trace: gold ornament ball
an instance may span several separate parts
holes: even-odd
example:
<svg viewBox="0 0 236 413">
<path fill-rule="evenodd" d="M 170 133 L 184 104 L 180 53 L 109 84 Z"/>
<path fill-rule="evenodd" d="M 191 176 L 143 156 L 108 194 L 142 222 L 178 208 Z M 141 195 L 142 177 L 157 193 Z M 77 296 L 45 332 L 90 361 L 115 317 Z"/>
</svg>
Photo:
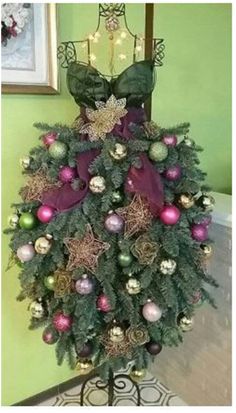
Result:
<svg viewBox="0 0 236 413">
<path fill-rule="evenodd" d="M 187 209 L 191 208 L 194 204 L 195 203 L 194 198 L 190 195 L 186 194 L 182 194 L 182 196 L 181 194 L 178 200 L 179 206 L 180 204 L 183 208 Z"/>
<path fill-rule="evenodd" d="M 82 360 L 84 361 L 78 360 L 76 364 L 75 368 L 81 376 L 87 374 L 92 371 L 94 367 L 92 361 L 90 360 Z"/>
<path fill-rule="evenodd" d="M 140 293 L 141 287 L 141 283 L 135 278 L 129 278 L 129 279 L 126 284 L 126 289 L 130 295 L 134 295 Z"/>
<path fill-rule="evenodd" d="M 8 224 L 10 228 L 15 229 L 17 227 L 19 220 L 19 218 L 17 214 L 13 214 L 9 216 L 8 219 Z"/>
<path fill-rule="evenodd" d="M 211 257 L 213 253 L 213 249 L 211 245 L 207 244 L 201 244 L 201 246 L 200 246 L 202 250 L 205 257 L 205 258 L 209 258 Z"/>
<path fill-rule="evenodd" d="M 92 193 L 100 193 L 104 192 L 106 188 L 105 179 L 101 176 L 96 176 L 92 177 L 89 183 L 89 187 Z"/>
<path fill-rule="evenodd" d="M 25 156 L 21 158 L 20 159 L 20 166 L 24 169 L 28 169 L 30 165 L 31 159 L 29 156 Z"/>
<path fill-rule="evenodd" d="M 146 375 L 146 369 L 136 370 L 135 368 L 133 369 L 132 369 L 129 375 L 129 376 L 133 381 L 138 383 L 141 382 L 142 382 Z"/>
<path fill-rule="evenodd" d="M 109 331 L 109 337 L 112 342 L 117 343 L 122 342 L 124 339 L 124 332 L 120 326 L 113 326 Z"/>
<path fill-rule="evenodd" d="M 188 332 L 192 330 L 193 329 L 194 321 L 193 317 L 188 317 L 185 315 L 181 314 L 179 317 L 178 322 L 178 324 L 182 332 Z"/>
<path fill-rule="evenodd" d="M 35 243 L 34 247 L 37 253 L 43 255 L 48 253 L 51 247 L 51 242 L 45 237 L 39 237 L 35 242 Z"/>
<path fill-rule="evenodd" d="M 30 304 L 29 308 L 31 315 L 34 318 L 39 319 L 43 317 L 45 313 L 45 311 L 43 307 L 42 303 L 35 301 L 34 301 Z"/>
<path fill-rule="evenodd" d="M 114 150 L 110 150 L 109 152 L 112 158 L 114 158 L 116 160 L 121 160 L 127 156 L 127 149 L 125 145 L 118 143 L 116 143 L 115 146 Z"/>
</svg>

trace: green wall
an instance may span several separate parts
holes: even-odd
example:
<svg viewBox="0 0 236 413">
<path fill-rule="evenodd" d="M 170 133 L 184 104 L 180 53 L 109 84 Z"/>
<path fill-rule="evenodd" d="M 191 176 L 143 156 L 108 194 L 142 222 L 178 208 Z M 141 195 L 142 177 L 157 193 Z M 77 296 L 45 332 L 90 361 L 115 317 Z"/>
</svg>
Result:
<svg viewBox="0 0 236 413">
<path fill-rule="evenodd" d="M 192 136 L 206 148 L 202 158 L 202 166 L 209 174 L 209 180 L 215 190 L 230 193 L 230 143 L 231 139 L 230 118 L 230 5 L 217 4 L 160 4 L 155 6 L 155 26 L 156 34 L 165 38 L 166 48 L 166 56 L 163 67 L 159 70 L 157 87 L 153 97 L 153 119 L 164 125 L 170 125 L 187 120 L 192 124 Z M 44 344 L 41 339 L 41 331 L 29 332 L 28 327 L 29 315 L 27 311 L 28 302 L 19 303 L 15 301 L 19 289 L 16 267 L 4 273 L 8 259 L 8 238 L 3 235 L 2 250 L 3 266 L 2 301 L 2 405 L 10 405 L 68 379 L 76 375 L 67 368 L 66 364 L 61 367 L 56 366 L 54 348 Z M 7 222 L 7 216 L 11 213 L 10 204 L 18 199 L 18 191 L 24 182 L 19 165 L 19 157 L 28 153 L 29 149 L 37 143 L 38 133 L 32 126 L 35 121 L 71 123 L 79 111 L 65 89 L 65 73 L 61 71 L 61 94 L 56 96 L 4 95 L 2 99 L 2 169 L 3 173 L 2 188 L 2 217 L 3 227 Z M 95 26 L 97 5 L 93 4 L 60 4 L 59 9 L 59 36 L 61 40 L 77 39 L 88 33 Z M 144 29 L 144 5 L 128 4 L 127 9 L 128 19 L 133 30 L 138 33 L 142 33 Z M 104 50 L 99 57 L 99 63 L 108 60 Z"/>
<path fill-rule="evenodd" d="M 163 126 L 175 124 L 184 121 L 189 121 L 191 125 L 191 135 L 200 145 L 204 147 L 204 151 L 201 156 L 201 166 L 208 174 L 208 182 L 212 187 L 214 191 L 231 194 L 231 4 L 212 4 L 155 4 L 155 35 L 164 38 L 166 47 L 164 65 L 158 71 L 157 84 L 153 97 L 153 118 Z"/>
</svg>

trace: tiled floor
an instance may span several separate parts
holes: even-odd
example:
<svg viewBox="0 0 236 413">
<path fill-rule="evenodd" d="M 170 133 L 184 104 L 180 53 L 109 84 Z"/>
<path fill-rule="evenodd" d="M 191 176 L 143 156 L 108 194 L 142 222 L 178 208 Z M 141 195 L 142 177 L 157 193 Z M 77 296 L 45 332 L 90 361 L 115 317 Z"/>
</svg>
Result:
<svg viewBox="0 0 236 413">
<path fill-rule="evenodd" d="M 141 406 L 182 406 L 187 404 L 156 379 L 149 373 L 147 373 L 146 377 L 139 386 L 141 395 Z M 64 393 L 60 393 L 56 396 L 40 404 L 42 406 L 80 406 L 80 396 L 81 384 Z M 96 387 L 96 383 L 99 379 L 92 379 L 86 387 L 85 394 L 85 406 L 102 406 L 107 405 L 108 395 L 106 390 L 98 390 Z M 116 406 L 136 406 L 136 392 L 133 384 L 129 380 L 124 380 L 124 389 L 116 390 L 116 393 L 113 405 Z M 129 371 L 127 370 L 123 372 Z"/>
<path fill-rule="evenodd" d="M 215 310 L 206 304 L 198 309 L 195 319 L 195 325 L 193 331 L 186 334 L 184 344 L 177 348 L 165 348 L 156 359 L 145 379 L 140 386 L 142 405 L 153 406 L 165 405 L 169 406 L 188 405 L 201 405 L 226 406 L 231 404 L 231 232 L 229 228 L 214 224 L 211 230 L 211 237 L 215 240 L 214 253 L 209 264 L 209 269 L 221 285 L 218 289 L 213 291 L 219 310 Z M 79 405 L 80 385 L 66 392 L 46 401 L 41 405 L 62 406 L 70 406 Z M 105 406 L 107 402 L 107 393 L 103 391 L 96 391 L 94 379 L 86 389 L 86 405 Z M 117 394 L 114 404 L 123 406 L 128 405 L 134 405 L 134 389 L 128 382 L 124 391 Z"/>
</svg>

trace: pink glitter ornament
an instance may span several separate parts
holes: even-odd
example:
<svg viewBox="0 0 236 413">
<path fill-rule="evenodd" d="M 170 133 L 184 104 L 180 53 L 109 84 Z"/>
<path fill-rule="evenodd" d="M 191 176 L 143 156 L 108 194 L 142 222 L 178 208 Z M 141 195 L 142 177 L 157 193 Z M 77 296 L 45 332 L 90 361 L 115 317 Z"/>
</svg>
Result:
<svg viewBox="0 0 236 413">
<path fill-rule="evenodd" d="M 177 137 L 174 135 L 167 135 L 163 137 L 162 142 L 167 145 L 170 146 L 176 146 L 177 142 Z"/>
<path fill-rule="evenodd" d="M 59 172 L 59 178 L 62 183 L 67 183 L 72 181 L 76 176 L 76 172 L 75 168 L 73 168 L 69 166 L 65 166 L 61 168 Z"/>
<path fill-rule="evenodd" d="M 63 314 L 62 312 L 57 312 L 53 317 L 53 322 L 52 320 L 53 325 L 57 331 L 61 332 L 65 332 L 69 330 L 71 328 L 72 322 L 72 318 L 68 315 Z"/>
<path fill-rule="evenodd" d="M 42 139 L 45 146 L 49 146 L 54 143 L 58 136 L 58 134 L 54 132 L 50 132 L 42 137 L 44 138 Z"/>
<path fill-rule="evenodd" d="M 107 312 L 111 311 L 111 306 L 109 300 L 109 298 L 104 294 L 102 294 L 98 297 L 97 302 L 97 307 L 100 311 Z"/>
<path fill-rule="evenodd" d="M 181 167 L 178 165 L 174 165 L 165 170 L 164 175 L 164 177 L 168 180 L 173 181 L 178 180 L 181 176 Z"/>
<path fill-rule="evenodd" d="M 196 240 L 197 241 L 201 242 L 205 241 L 208 237 L 208 230 L 206 226 L 201 224 L 193 224 L 191 228 L 191 232 L 192 238 Z"/>
</svg>

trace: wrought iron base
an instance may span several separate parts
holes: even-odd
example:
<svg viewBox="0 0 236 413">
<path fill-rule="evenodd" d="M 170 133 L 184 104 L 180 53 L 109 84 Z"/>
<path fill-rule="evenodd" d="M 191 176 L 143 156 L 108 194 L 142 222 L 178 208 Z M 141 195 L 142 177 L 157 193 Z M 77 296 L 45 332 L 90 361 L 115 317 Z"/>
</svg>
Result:
<svg viewBox="0 0 236 413">
<path fill-rule="evenodd" d="M 99 389 L 103 390 L 107 388 L 108 390 L 108 406 L 113 406 L 114 397 L 115 391 L 115 389 L 121 390 L 125 390 L 126 385 L 125 381 L 121 379 L 127 379 L 131 382 L 132 382 L 136 389 L 137 393 L 137 401 L 136 406 L 140 406 L 141 397 L 140 394 L 140 390 L 138 384 L 131 379 L 128 375 L 124 374 L 120 374 L 114 375 L 112 370 L 110 370 L 109 373 L 109 377 L 107 382 L 105 383 L 100 380 L 97 381 L 96 386 Z M 99 378 L 99 377 L 96 373 L 96 375 L 87 378 L 83 383 L 81 387 L 80 401 L 80 405 L 84 407 L 84 395 L 86 384 L 91 380 L 97 377 Z"/>
</svg>

